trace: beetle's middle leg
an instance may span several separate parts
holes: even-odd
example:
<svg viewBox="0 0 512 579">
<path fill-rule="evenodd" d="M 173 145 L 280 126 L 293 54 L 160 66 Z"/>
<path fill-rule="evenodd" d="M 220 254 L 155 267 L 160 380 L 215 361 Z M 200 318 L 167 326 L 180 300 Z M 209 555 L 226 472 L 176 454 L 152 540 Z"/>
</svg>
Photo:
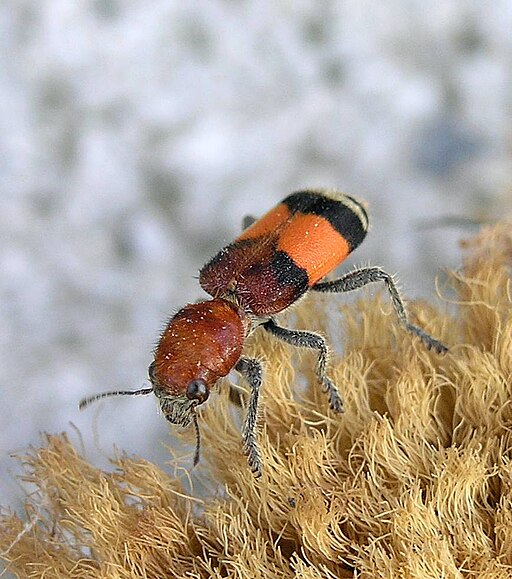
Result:
<svg viewBox="0 0 512 579">
<path fill-rule="evenodd" d="M 336 386 L 326 375 L 326 371 L 328 352 L 328 347 L 326 342 L 322 336 L 313 332 L 298 330 L 292 330 L 279 326 L 271 319 L 264 323 L 263 328 L 276 337 L 293 346 L 303 348 L 308 348 L 316 350 L 318 356 L 315 371 L 317 377 L 320 383 L 328 394 L 330 406 L 335 412 L 343 412 L 343 404 L 342 399 Z"/>
</svg>

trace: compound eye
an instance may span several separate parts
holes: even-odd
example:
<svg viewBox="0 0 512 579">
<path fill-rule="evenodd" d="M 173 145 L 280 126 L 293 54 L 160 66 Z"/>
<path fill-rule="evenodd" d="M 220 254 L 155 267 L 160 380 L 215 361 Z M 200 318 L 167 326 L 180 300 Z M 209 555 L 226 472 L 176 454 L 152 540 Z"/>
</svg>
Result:
<svg viewBox="0 0 512 579">
<path fill-rule="evenodd" d="M 204 381 L 200 379 L 198 379 L 190 382 L 187 387 L 186 391 L 186 395 L 188 399 L 194 400 L 198 400 L 200 405 L 207 400 L 209 396 L 209 390 Z"/>
</svg>

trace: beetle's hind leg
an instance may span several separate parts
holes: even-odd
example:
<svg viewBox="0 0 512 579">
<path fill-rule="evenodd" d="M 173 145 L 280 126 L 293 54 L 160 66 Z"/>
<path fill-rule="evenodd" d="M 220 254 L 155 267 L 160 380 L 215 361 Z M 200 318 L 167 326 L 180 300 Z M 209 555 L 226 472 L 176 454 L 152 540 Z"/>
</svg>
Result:
<svg viewBox="0 0 512 579">
<path fill-rule="evenodd" d="M 407 331 L 421 339 L 428 349 L 433 349 L 438 353 L 445 353 L 448 349 L 444 344 L 414 324 L 410 323 L 406 309 L 397 287 L 391 275 L 378 267 L 368 267 L 355 270 L 338 279 L 318 283 L 310 289 L 315 291 L 339 293 L 349 292 L 363 287 L 370 283 L 382 281 L 385 285 L 391 299 L 392 304 L 401 326 Z"/>
<path fill-rule="evenodd" d="M 243 217 L 242 222 L 242 231 L 244 231 L 254 223 L 257 221 L 257 218 L 251 215 L 247 215 Z"/>
<path fill-rule="evenodd" d="M 261 458 L 256 438 L 256 430 L 259 396 L 262 380 L 262 365 L 255 359 L 242 357 L 234 368 L 246 379 L 250 386 L 250 395 L 247 413 L 242 430 L 244 452 L 247 456 L 249 465 L 255 476 L 260 476 L 262 467 Z"/>
<path fill-rule="evenodd" d="M 273 320 L 269 320 L 262 325 L 271 334 L 289 344 L 296 347 L 313 349 L 317 351 L 318 358 L 315 370 L 316 375 L 320 383 L 328 394 L 330 406 L 335 412 L 343 412 L 343 402 L 338 390 L 334 383 L 327 377 L 326 372 L 328 353 L 328 347 L 326 342 L 322 336 L 313 332 L 298 330 L 291 330 L 277 325 Z"/>
</svg>

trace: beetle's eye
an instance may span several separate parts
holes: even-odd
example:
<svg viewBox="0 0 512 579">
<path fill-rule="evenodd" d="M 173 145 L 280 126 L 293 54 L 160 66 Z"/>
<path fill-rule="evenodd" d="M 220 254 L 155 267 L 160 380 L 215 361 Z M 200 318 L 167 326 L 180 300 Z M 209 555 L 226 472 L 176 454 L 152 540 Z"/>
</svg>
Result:
<svg viewBox="0 0 512 579">
<path fill-rule="evenodd" d="M 186 391 L 186 395 L 188 399 L 194 400 L 198 400 L 200 404 L 204 402 L 208 399 L 209 395 L 209 390 L 204 381 L 200 379 L 198 379 L 190 382 L 187 387 Z"/>
<path fill-rule="evenodd" d="M 156 377 L 155 372 L 156 374 L 156 363 L 153 361 L 149 366 L 148 371 L 148 375 L 151 382 L 153 383 L 156 381 Z"/>
</svg>

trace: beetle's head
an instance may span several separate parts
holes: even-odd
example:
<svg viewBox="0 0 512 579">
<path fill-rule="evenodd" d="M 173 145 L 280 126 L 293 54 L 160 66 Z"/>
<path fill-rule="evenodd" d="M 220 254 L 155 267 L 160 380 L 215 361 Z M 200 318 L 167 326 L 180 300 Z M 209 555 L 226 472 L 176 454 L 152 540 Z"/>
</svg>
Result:
<svg viewBox="0 0 512 579">
<path fill-rule="evenodd" d="M 207 400 L 211 389 L 220 377 L 226 376 L 238 361 L 242 352 L 246 333 L 245 319 L 240 309 L 232 303 L 222 299 L 214 299 L 185 306 L 172 317 L 164 331 L 155 350 L 154 359 L 148 371 L 155 395 L 159 398 L 162 410 L 167 419 L 173 424 L 188 425 L 195 408 Z"/>
<path fill-rule="evenodd" d="M 223 299 L 214 299 L 185 306 L 170 320 L 162 335 L 155 351 L 154 358 L 148 370 L 151 387 L 145 388 L 135 391 L 114 391 L 102 393 L 82 400 L 79 405 L 82 410 L 92 402 L 109 396 L 128 395 L 144 395 L 152 393 L 158 398 L 162 412 L 170 423 L 187 427 L 193 422 L 196 431 L 197 441 L 194 464 L 199 460 L 200 437 L 196 411 L 197 407 L 208 399 L 210 391 L 220 377 L 226 376 L 239 360 L 248 328 L 248 319 L 239 307 Z"/>
<path fill-rule="evenodd" d="M 234 304 L 223 299 L 214 299 L 185 306 L 172 317 L 162 335 L 154 353 L 154 360 L 149 367 L 148 374 L 155 394 L 159 400 L 162 411 L 167 420 L 173 424 L 188 426 L 193 422 L 197 434 L 196 461 L 199 453 L 199 432 L 196 409 L 209 398 L 210 391 L 221 377 L 226 376 L 235 365 L 241 356 L 248 325 L 248 321 L 242 310 Z"/>
<path fill-rule="evenodd" d="M 158 377 L 155 360 L 150 365 L 148 371 L 149 378 L 153 387 L 153 391 L 159 400 L 161 409 L 165 417 L 170 423 L 187 427 L 195 418 L 195 411 L 196 407 L 206 401 L 209 397 L 210 389 L 203 378 L 198 378 L 190 380 L 183 391 L 174 393 L 161 384 Z"/>
</svg>

